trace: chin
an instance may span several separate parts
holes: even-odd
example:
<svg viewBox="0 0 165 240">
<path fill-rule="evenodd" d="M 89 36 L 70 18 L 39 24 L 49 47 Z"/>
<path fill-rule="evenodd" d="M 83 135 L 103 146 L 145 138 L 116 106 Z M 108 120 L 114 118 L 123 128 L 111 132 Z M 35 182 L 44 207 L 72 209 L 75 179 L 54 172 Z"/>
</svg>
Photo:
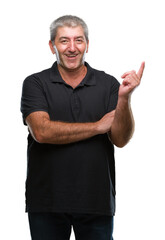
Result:
<svg viewBox="0 0 165 240">
<path fill-rule="evenodd" d="M 64 67 L 67 69 L 74 70 L 80 68 L 83 64 L 83 62 L 78 62 L 80 63 L 72 63 L 64 64 Z"/>
</svg>

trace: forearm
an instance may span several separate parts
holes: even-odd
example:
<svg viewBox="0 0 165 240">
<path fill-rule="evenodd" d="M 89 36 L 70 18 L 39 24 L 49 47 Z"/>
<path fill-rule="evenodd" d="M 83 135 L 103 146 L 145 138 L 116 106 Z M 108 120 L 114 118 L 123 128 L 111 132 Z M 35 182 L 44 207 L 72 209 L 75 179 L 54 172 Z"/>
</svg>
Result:
<svg viewBox="0 0 165 240">
<path fill-rule="evenodd" d="M 58 121 L 51 121 L 48 113 L 40 111 L 36 112 L 32 112 L 26 119 L 26 122 L 28 126 L 30 132 L 32 136 L 36 141 L 40 143 L 59 144 L 66 144 L 75 142 L 87 139 L 96 135 L 102 134 L 106 133 L 110 131 L 110 128 L 114 118 L 114 112 L 116 111 L 113 111 L 104 115 L 100 120 L 95 122 L 81 123 L 70 123 Z"/>
<path fill-rule="evenodd" d="M 84 140 L 88 138 L 92 137 L 98 134 L 97 128 L 97 124 L 95 123 L 70 123 L 49 121 L 45 126 L 43 130 L 40 142 L 42 143 L 57 144 L 67 144 L 79 141 Z"/>
<path fill-rule="evenodd" d="M 129 98 L 123 98 L 119 97 L 117 106 L 116 108 L 114 120 L 111 127 L 110 136 L 111 140 L 116 146 L 121 147 L 125 146 L 128 143 L 132 136 L 134 131 L 134 120 L 132 112 Z"/>
<path fill-rule="evenodd" d="M 121 77 L 123 78 L 123 82 L 120 86 L 118 94 L 118 100 L 117 107 L 115 113 L 114 120 L 111 127 L 111 131 L 109 132 L 109 136 L 111 140 L 116 146 L 121 147 L 125 146 L 128 142 L 132 136 L 134 131 L 134 120 L 131 108 L 130 101 L 131 95 L 137 86 L 139 86 L 143 73 L 145 65 L 145 62 L 142 62 L 141 66 L 137 74 L 134 70 L 129 72 L 124 73 Z"/>
<path fill-rule="evenodd" d="M 43 112 L 36 112 L 29 115 L 26 120 L 29 129 L 31 134 L 36 141 L 40 143 L 59 144 L 66 144 L 83 140 L 89 138 L 98 134 L 98 124 L 96 123 L 69 123 L 58 121 L 51 121 L 48 114 Z"/>
</svg>

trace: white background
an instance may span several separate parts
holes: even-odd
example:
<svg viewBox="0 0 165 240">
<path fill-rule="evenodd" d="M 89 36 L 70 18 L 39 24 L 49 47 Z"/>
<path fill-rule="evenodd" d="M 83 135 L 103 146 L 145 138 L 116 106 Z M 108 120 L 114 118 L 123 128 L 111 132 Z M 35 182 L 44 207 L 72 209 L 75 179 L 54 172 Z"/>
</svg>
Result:
<svg viewBox="0 0 165 240">
<path fill-rule="evenodd" d="M 139 68 L 142 61 L 145 60 L 146 66 L 141 84 L 132 95 L 132 107 L 136 122 L 136 131 L 130 143 L 124 149 L 116 149 L 117 197 L 117 208 L 115 222 L 114 236 L 115 240 L 124 240 L 155 239 L 164 240 L 165 205 L 164 146 L 165 123 L 164 104 L 164 89 L 165 39 L 164 28 L 165 18 L 163 1 L 141 0 L 118 0 L 86 1 L 69 0 L 58 1 L 48 0 L 44 1 L 40 0 L 18 0 L 12 1 L 5 0 L 0 7 L 0 58 L 1 62 L 0 67 L 1 76 L 0 93 L 1 126 L 0 137 L 1 144 L 0 157 L 0 239 L 9 240 L 7 239 L 29 240 L 30 238 L 27 216 L 24 212 L 24 184 L 26 176 L 26 143 L 27 129 L 23 125 L 20 110 L 20 102 L 22 83 L 26 76 L 33 73 L 50 67 L 56 59 L 51 53 L 48 46 L 49 36 L 49 27 L 51 22 L 58 17 L 65 14 L 73 14 L 83 18 L 87 22 L 90 33 L 90 48 L 85 60 L 93 67 L 105 71 L 114 76 L 121 82 L 120 76 L 126 71 Z"/>
</svg>

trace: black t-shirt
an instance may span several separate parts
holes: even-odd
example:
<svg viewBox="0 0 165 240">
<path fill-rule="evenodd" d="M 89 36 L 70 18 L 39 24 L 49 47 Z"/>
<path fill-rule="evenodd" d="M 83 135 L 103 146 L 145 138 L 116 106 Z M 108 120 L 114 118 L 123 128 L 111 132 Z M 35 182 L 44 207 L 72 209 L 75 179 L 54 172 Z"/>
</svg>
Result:
<svg viewBox="0 0 165 240">
<path fill-rule="evenodd" d="M 85 140 L 69 144 L 62 145 L 52 144 L 41 144 L 35 141 L 29 132 L 28 138 L 27 161 L 26 198 L 26 211 L 31 212 L 64 212 L 114 215 L 115 211 L 115 173 L 114 146 L 108 138 L 107 134 L 98 135 Z M 117 104 L 119 83 L 114 77 L 107 74 L 105 72 L 96 70 L 90 67 L 88 63 L 85 63 L 87 67 L 87 74 L 80 84 L 74 89 L 62 79 L 57 67 L 56 61 L 51 68 L 27 77 L 23 83 L 23 87 L 21 103 L 21 108 L 24 124 L 26 124 L 25 119 L 31 113 L 37 111 L 44 111 L 48 113 L 51 120 L 55 121 L 72 122 L 94 122 L 100 120 L 106 113 L 115 109 Z"/>
</svg>

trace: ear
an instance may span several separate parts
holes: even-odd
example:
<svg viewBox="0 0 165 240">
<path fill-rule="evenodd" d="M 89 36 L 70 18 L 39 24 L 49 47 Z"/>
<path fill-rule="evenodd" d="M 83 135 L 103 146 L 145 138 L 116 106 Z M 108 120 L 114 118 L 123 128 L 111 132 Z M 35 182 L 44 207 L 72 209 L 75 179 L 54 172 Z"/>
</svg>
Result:
<svg viewBox="0 0 165 240">
<path fill-rule="evenodd" d="M 52 41 L 50 39 L 49 43 L 49 47 L 50 47 L 52 53 L 55 54 L 55 52 Z"/>
<path fill-rule="evenodd" d="M 87 46 L 86 53 L 88 53 L 89 44 L 89 40 L 88 39 Z"/>
</svg>

